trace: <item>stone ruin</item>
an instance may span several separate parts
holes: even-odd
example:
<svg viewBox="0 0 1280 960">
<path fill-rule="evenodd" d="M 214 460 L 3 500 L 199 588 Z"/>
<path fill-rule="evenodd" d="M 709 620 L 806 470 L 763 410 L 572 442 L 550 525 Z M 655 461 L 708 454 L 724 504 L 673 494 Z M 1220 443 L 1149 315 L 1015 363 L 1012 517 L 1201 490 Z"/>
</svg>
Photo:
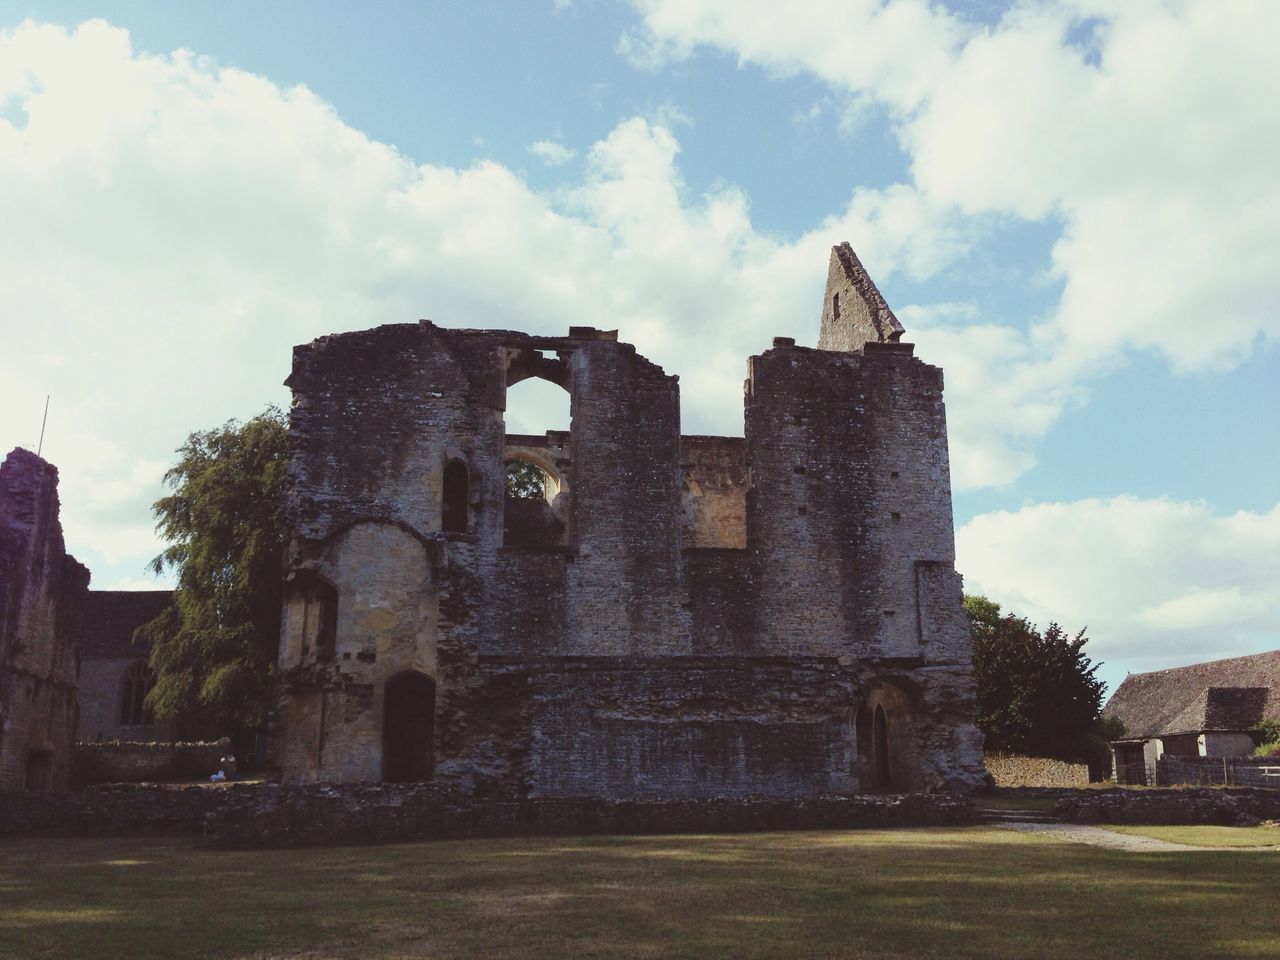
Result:
<svg viewBox="0 0 1280 960">
<path fill-rule="evenodd" d="M 70 778 L 77 722 L 78 639 L 79 621 L 88 590 L 90 572 L 66 552 L 59 517 L 58 470 L 32 452 L 17 447 L 0 463 L 0 791 L 66 789 Z"/>
<path fill-rule="evenodd" d="M 287 587 L 279 657 L 282 682 L 273 747 L 286 782 L 431 781 L 476 797 L 654 799 L 791 798 L 866 792 L 971 789 L 983 780 L 981 737 L 975 725 L 969 632 L 956 571 L 942 372 L 915 357 L 902 328 L 847 243 L 833 249 L 817 350 L 782 337 L 748 363 L 744 437 L 681 436 L 678 381 L 609 331 L 573 326 L 563 338 L 496 330 L 446 329 L 427 321 L 323 337 L 293 351 Z M 531 376 L 554 383 L 570 394 L 571 429 L 538 436 L 506 433 L 507 389 Z M 525 500 L 507 494 L 508 468 L 522 460 L 546 476 L 544 495 Z"/>
</svg>

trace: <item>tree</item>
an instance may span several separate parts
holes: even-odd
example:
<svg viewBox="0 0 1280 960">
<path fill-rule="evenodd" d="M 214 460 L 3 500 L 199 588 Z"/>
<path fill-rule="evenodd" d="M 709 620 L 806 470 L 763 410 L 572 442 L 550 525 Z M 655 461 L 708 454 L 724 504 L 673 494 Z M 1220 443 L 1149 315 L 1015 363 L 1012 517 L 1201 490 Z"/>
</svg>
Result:
<svg viewBox="0 0 1280 960">
<path fill-rule="evenodd" d="M 139 636 L 151 645 L 150 662 L 156 678 L 146 704 L 157 716 L 176 720 L 185 728 L 213 728 L 214 732 L 236 734 L 263 724 L 271 704 L 282 603 L 282 560 L 286 537 L 283 509 L 287 455 L 287 424 L 283 412 L 271 406 L 264 413 L 242 424 L 232 419 L 218 429 L 192 433 L 178 451 L 180 460 L 164 477 L 172 493 L 153 504 L 159 533 L 169 544 L 148 566 L 158 575 L 166 569 L 176 569 L 178 583 L 171 606 L 139 630 Z"/>
<path fill-rule="evenodd" d="M 1087 641 L 1084 628 L 1072 637 L 1054 622 L 1042 633 L 1031 623 L 1011 613 L 1001 617 L 999 605 L 983 596 L 965 596 L 963 602 L 972 626 L 974 676 L 978 707 L 976 723 L 985 732 L 988 750 L 1088 762 L 1095 775 L 1106 771 L 1108 741 L 1123 733 L 1100 715 L 1105 684 L 1094 675 L 1100 665 L 1092 662 L 1083 649 Z"/>
<path fill-rule="evenodd" d="M 517 460 L 508 465 L 506 477 L 506 495 L 516 499 L 545 499 L 546 475 L 542 469 L 527 461 Z"/>
</svg>

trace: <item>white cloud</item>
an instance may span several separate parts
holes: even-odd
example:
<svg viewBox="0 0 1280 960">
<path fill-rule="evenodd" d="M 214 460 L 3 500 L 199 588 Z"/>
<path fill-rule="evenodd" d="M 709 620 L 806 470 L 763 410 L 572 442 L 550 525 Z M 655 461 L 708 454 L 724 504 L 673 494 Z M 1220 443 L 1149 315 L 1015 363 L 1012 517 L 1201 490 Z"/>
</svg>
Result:
<svg viewBox="0 0 1280 960">
<path fill-rule="evenodd" d="M 1034 445 L 1091 376 L 1113 369 L 1130 349 L 1155 351 L 1179 371 L 1228 368 L 1246 358 L 1262 339 L 1280 340 L 1280 193 L 1273 170 L 1280 143 L 1273 105 L 1280 99 L 1280 61 L 1271 49 L 1280 29 L 1280 5 L 1266 0 L 1149 0 L 1122 4 L 1077 0 L 1031 0 L 1013 5 L 996 26 L 984 27 L 922 0 L 816 0 L 804 9 L 758 0 L 632 0 L 644 19 L 625 39 L 626 51 L 652 68 L 710 46 L 779 75 L 806 73 L 827 83 L 857 117 L 875 103 L 885 108 L 911 163 L 913 204 L 934 214 L 918 223 L 896 221 L 917 251 L 935 246 L 920 234 L 995 215 L 1063 224 L 1052 258 L 1053 276 L 1062 282 L 1061 300 L 1049 314 L 1014 328 L 985 323 L 948 333 L 935 324 L 921 340 L 944 346 L 949 382 L 964 389 L 961 368 L 995 360 L 1006 374 L 988 403 L 975 392 L 949 404 L 960 420 L 982 418 L 990 425 L 982 444 L 958 451 L 959 486 L 1013 479 L 1034 462 Z M 1071 31 L 1091 26 L 1083 42 L 1071 42 Z M 1009 405 L 1028 408 L 1008 424 Z M 916 263 L 916 272 L 938 269 L 938 262 Z"/>
<path fill-rule="evenodd" d="M 856 191 L 845 211 L 789 245 L 754 229 L 743 193 L 730 187 L 693 195 L 679 176 L 677 140 L 669 127 L 640 117 L 624 121 L 589 149 L 580 180 L 552 194 L 538 193 L 511 170 L 487 160 L 460 169 L 418 163 L 346 126 L 331 107 L 302 86 L 288 89 L 186 52 L 156 57 L 135 52 L 126 32 L 94 20 L 72 31 L 30 23 L 0 34 L 0 100 L 26 124 L 0 123 L 0 334 L 0 446 L 35 443 L 44 393 L 54 394 L 44 453 L 61 468 L 64 523 L 72 548 L 92 563 L 123 564 L 129 577 L 156 551 L 149 514 L 166 464 L 187 433 L 288 401 L 283 386 L 293 345 L 324 334 L 427 316 L 444 325 L 508 327 L 560 334 L 571 325 L 615 326 L 644 353 L 682 377 L 684 426 L 690 432 L 740 432 L 744 359 L 778 334 L 815 341 L 829 246 L 848 237 L 876 271 L 929 271 L 965 249 L 965 237 L 945 224 L 947 215 L 907 188 Z M 512 417 L 534 430 L 543 410 Z"/>
<path fill-rule="evenodd" d="M 1220 514 L 1204 503 L 1118 497 L 1039 505 L 976 517 L 957 531 L 957 561 L 969 592 L 984 594 L 1043 626 L 1053 619 L 1072 631 L 1088 625 L 1089 653 L 1118 669 L 1146 670 L 1280 647 L 1280 504 L 1266 513 Z"/>
<path fill-rule="evenodd" d="M 572 160 L 576 155 L 576 151 L 557 142 L 549 140 L 539 140 L 528 147 L 529 152 L 540 159 L 549 166 L 562 166 Z"/>
</svg>

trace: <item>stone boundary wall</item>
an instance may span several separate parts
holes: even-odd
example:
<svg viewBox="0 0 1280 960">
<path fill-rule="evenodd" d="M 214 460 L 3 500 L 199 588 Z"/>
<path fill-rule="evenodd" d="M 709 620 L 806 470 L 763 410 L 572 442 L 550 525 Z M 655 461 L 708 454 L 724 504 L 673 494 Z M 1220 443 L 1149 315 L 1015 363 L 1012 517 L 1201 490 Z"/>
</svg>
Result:
<svg viewBox="0 0 1280 960">
<path fill-rule="evenodd" d="M 985 756 L 985 767 L 998 788 L 1019 787 L 1085 787 L 1089 782 L 1088 766 L 1084 764 L 1073 764 L 1055 759 L 991 753 Z"/>
<path fill-rule="evenodd" d="M 1073 791 L 1057 799 L 1052 811 L 1067 822 L 1090 823 L 1189 825 L 1253 825 L 1263 821 L 1280 819 L 1280 791 L 1248 787 L 1234 788 L 1105 789 Z"/>
<path fill-rule="evenodd" d="M 203 786 L 119 785 L 89 788 L 73 794 L 29 793 L 0 796 L 0 836 L 115 836 L 168 834 L 202 836 L 205 846 L 222 849 L 291 847 L 529 835 L 645 834 L 958 825 L 974 822 L 975 815 L 965 798 L 954 795 L 833 796 L 800 800 L 724 799 L 706 801 L 512 800 L 474 800 L 428 785 L 284 786 L 260 783 Z"/>
<path fill-rule="evenodd" d="M 77 743 L 74 760 L 74 782 L 79 785 L 115 783 L 139 783 L 172 780 L 206 780 L 220 768 L 221 758 L 231 751 L 230 739 L 225 738 L 212 742 L 153 742 L 107 741 L 95 743 Z"/>
</svg>

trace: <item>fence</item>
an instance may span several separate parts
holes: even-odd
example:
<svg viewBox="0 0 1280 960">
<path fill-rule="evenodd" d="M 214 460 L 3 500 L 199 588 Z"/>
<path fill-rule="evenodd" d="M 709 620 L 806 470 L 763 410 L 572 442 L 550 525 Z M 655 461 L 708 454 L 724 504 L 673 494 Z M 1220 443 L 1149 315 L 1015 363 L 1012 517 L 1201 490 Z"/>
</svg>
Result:
<svg viewBox="0 0 1280 960">
<path fill-rule="evenodd" d="M 1242 757 L 1218 758 L 1178 757 L 1166 755 L 1152 765 L 1139 760 L 1117 762 L 1115 782 L 1128 785 L 1176 786 L 1252 786 L 1280 788 L 1280 760 L 1273 758 Z"/>
</svg>

